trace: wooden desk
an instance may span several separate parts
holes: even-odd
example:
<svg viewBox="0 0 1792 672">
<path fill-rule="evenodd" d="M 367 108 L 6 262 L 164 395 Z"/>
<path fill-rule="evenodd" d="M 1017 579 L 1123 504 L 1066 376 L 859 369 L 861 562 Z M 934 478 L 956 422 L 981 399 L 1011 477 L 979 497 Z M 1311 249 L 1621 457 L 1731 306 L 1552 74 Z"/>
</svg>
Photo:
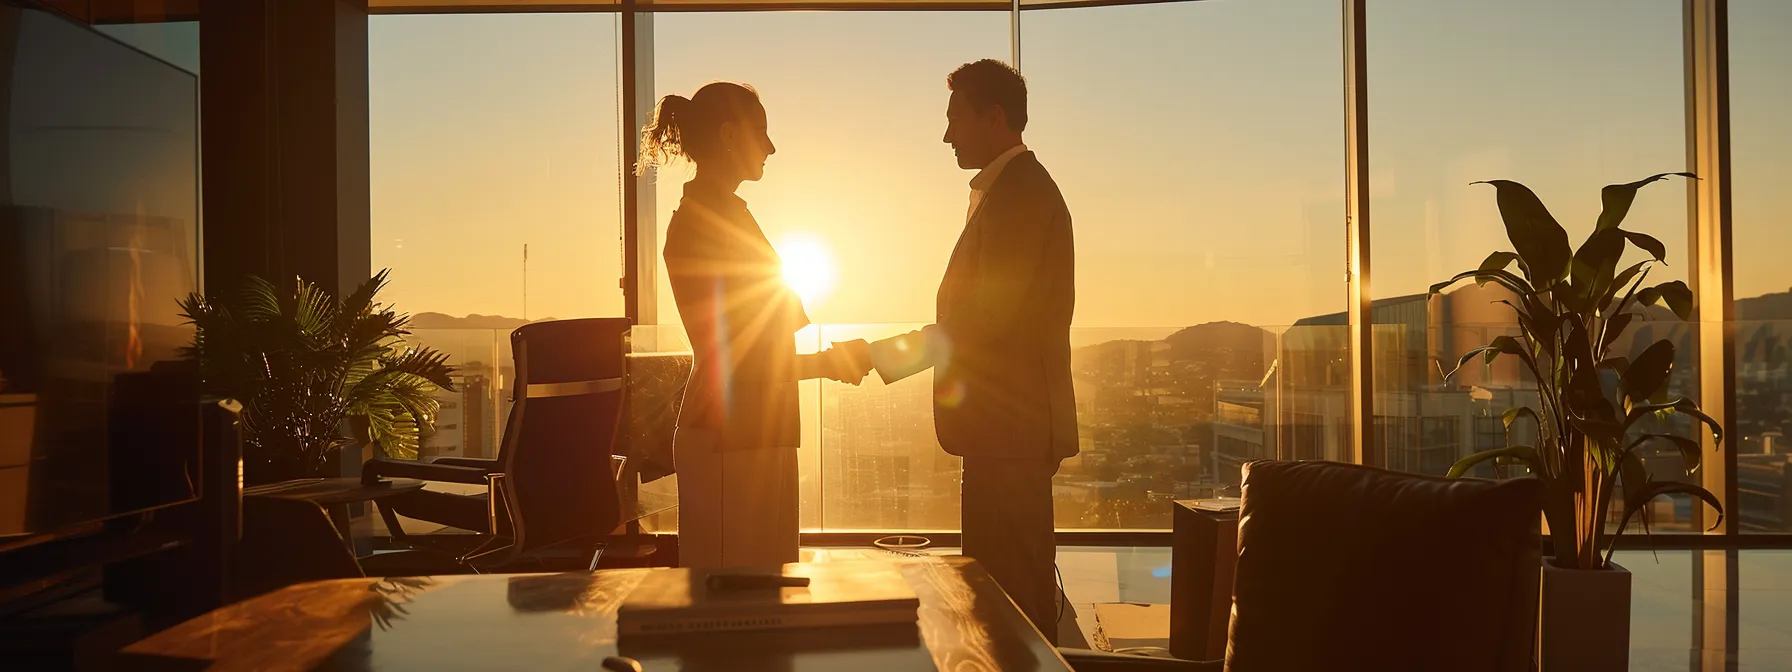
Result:
<svg viewBox="0 0 1792 672">
<path fill-rule="evenodd" d="M 217 610 L 128 647 L 120 658 L 123 669 L 173 669 L 256 670 L 328 668 L 373 670 L 436 669 L 599 670 L 603 658 L 620 654 L 638 659 L 646 670 L 882 671 L 935 669 L 972 672 L 1069 671 L 1069 667 L 979 565 L 965 557 L 901 560 L 894 563 L 914 587 L 920 600 L 919 627 L 822 629 L 618 640 L 615 617 L 621 600 L 651 569 L 622 569 L 583 573 L 337 580 L 298 585 Z"/>
</svg>

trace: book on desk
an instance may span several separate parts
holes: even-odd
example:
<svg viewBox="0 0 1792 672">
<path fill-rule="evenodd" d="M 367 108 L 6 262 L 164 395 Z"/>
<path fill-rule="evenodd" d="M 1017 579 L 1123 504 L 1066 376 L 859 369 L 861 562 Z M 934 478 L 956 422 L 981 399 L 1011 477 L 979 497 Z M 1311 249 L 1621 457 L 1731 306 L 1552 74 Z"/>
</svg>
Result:
<svg viewBox="0 0 1792 672">
<path fill-rule="evenodd" d="M 618 633 L 622 637 L 667 634 L 852 626 L 913 624 L 917 621 L 919 601 L 912 587 L 890 562 L 879 561 L 792 563 L 779 569 L 737 570 L 663 569 L 649 572 L 621 604 L 617 617 Z M 711 586 L 710 577 L 719 575 L 729 577 L 776 576 L 807 577 L 808 586 L 720 589 Z"/>
</svg>

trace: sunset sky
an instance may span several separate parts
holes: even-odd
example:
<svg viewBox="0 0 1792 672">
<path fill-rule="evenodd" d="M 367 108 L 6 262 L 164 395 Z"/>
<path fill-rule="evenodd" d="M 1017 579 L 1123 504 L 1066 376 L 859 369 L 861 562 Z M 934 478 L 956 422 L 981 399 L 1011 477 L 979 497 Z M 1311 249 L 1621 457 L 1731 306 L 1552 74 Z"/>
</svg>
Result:
<svg viewBox="0 0 1792 672">
<path fill-rule="evenodd" d="M 1334 0 L 1210 0 L 1199 3 L 1023 12 L 1021 65 L 1032 92 L 1028 143 L 1057 179 L 1076 219 L 1080 326 L 1170 327 L 1224 319 L 1271 326 L 1345 308 L 1340 9 Z M 523 315 L 523 246 L 529 244 L 528 317 L 621 314 L 615 16 L 603 14 L 373 16 L 370 37 L 374 265 L 396 270 L 389 298 L 408 311 Z M 1579 241 L 1597 214 L 1599 186 L 1687 168 L 1680 2 L 1673 0 L 1514 1 L 1375 0 L 1369 14 L 1374 296 L 1409 294 L 1505 245 L 1490 188 L 1469 182 L 1507 177 L 1531 184 Z M 817 322 L 927 322 L 940 273 L 963 222 L 968 180 L 942 142 L 947 72 L 970 59 L 1010 55 L 1007 13 L 799 13 L 658 14 L 655 20 L 655 91 L 689 94 L 708 80 L 744 81 L 762 91 L 777 151 L 764 179 L 741 190 L 774 243 L 805 245 L 832 259 L 832 289 L 808 306 Z M 1792 4 L 1776 0 L 1731 2 L 1737 297 L 1792 287 L 1792 267 L 1780 260 L 1792 242 L 1792 202 L 1773 176 L 1792 174 L 1791 71 Z M 1627 225 L 1665 240 L 1672 265 L 1653 278 L 1685 278 L 1686 187 L 1666 182 L 1644 191 Z M 661 174 L 657 212 L 663 228 L 686 174 L 677 168 Z M 660 320 L 677 320 L 664 291 Z"/>
</svg>

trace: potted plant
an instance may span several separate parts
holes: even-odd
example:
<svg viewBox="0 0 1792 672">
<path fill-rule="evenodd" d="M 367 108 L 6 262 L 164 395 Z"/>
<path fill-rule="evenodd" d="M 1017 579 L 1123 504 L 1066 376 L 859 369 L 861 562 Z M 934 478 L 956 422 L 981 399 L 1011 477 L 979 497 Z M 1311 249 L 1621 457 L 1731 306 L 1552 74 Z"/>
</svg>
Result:
<svg viewBox="0 0 1792 672">
<path fill-rule="evenodd" d="M 362 440 L 389 457 L 416 458 L 421 427 L 428 427 L 440 407 L 433 395 L 440 389 L 454 391 L 446 356 L 429 348 L 411 348 L 402 341 L 409 318 L 374 301 L 386 283 L 389 271 L 382 271 L 340 301 L 315 286 L 296 278 L 291 293 L 282 294 L 265 279 L 248 275 L 232 303 L 193 294 L 180 302 L 184 317 L 195 326 L 194 342 L 185 353 L 198 361 L 206 393 L 235 399 L 243 403 L 244 479 L 248 485 L 324 475 L 331 458 L 346 444 Z"/>
<path fill-rule="evenodd" d="M 1539 406 L 1513 408 L 1503 412 L 1509 446 L 1468 456 L 1455 464 L 1449 474 L 1459 477 L 1481 462 L 1521 463 L 1546 484 L 1545 518 L 1554 551 L 1542 568 L 1537 662 L 1543 669 L 1626 670 L 1628 652 L 1630 575 L 1611 561 L 1616 539 L 1639 514 L 1647 530 L 1647 503 L 1662 495 L 1689 494 L 1707 502 L 1722 517 L 1721 503 L 1708 490 L 1689 482 L 1651 479 L 1638 450 L 1667 445 L 1678 452 L 1690 477 L 1700 468 L 1701 446 L 1697 439 L 1648 427 L 1657 419 L 1680 413 L 1709 428 L 1721 443 L 1722 428 L 1690 399 L 1667 397 L 1675 350 L 1673 342 L 1659 339 L 1627 358 L 1614 349 L 1629 327 L 1645 318 L 1644 307 L 1663 304 L 1682 320 L 1690 319 L 1693 295 L 1683 281 L 1646 285 L 1650 268 L 1666 260 L 1662 242 L 1620 226 L 1641 187 L 1679 172 L 1603 188 L 1603 210 L 1591 235 L 1576 249 L 1570 249 L 1567 234 L 1531 189 L 1513 181 L 1490 180 L 1513 251 L 1495 251 L 1478 267 L 1431 287 L 1433 295 L 1463 280 L 1502 286 L 1514 296 L 1504 302 L 1515 311 L 1520 336 L 1500 336 L 1461 357 L 1456 370 L 1476 358 L 1516 357 L 1536 380 Z M 1522 418 L 1535 424 L 1535 436 L 1521 442 L 1512 438 L 1513 424 Z M 1649 256 L 1619 271 L 1620 259 L 1632 244 Z M 1616 496 L 1622 516 L 1608 535 L 1607 520 Z"/>
</svg>

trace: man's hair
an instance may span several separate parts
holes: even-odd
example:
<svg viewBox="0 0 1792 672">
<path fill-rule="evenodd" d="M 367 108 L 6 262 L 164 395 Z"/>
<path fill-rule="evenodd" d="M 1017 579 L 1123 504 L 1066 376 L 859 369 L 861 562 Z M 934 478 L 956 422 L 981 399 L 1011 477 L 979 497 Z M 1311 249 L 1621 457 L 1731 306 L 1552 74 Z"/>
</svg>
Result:
<svg viewBox="0 0 1792 672">
<path fill-rule="evenodd" d="M 1010 129 L 1023 132 L 1027 124 L 1027 93 L 1025 80 L 1019 72 L 1007 64 L 993 59 L 985 59 L 962 65 L 947 77 L 948 90 L 962 93 L 979 109 L 994 106 L 998 107 L 1004 112 Z"/>
</svg>

